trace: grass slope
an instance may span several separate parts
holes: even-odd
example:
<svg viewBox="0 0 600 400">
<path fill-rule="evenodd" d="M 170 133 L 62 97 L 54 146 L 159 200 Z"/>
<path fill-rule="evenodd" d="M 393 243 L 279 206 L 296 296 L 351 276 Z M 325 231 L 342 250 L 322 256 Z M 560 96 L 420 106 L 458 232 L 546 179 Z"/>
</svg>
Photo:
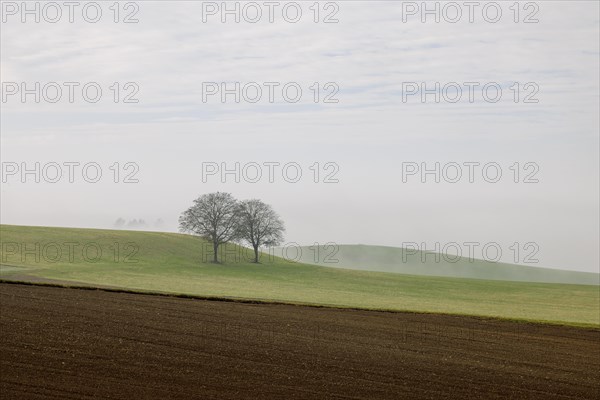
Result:
<svg viewBox="0 0 600 400">
<path fill-rule="evenodd" d="M 232 297 L 375 309 L 451 313 L 564 323 L 575 325 L 598 326 L 600 322 L 600 294 L 598 286 L 512 282 L 417 276 L 389 273 L 348 270 L 295 263 L 276 258 L 266 259 L 258 265 L 244 261 L 243 257 L 237 257 L 238 246 L 230 246 L 228 261 L 220 266 L 203 261 L 211 257 L 202 250 L 208 248 L 201 239 L 187 235 L 167 233 L 0 225 L 1 259 L 0 277 L 24 280 L 52 279 L 149 291 L 159 291 L 193 295 Z M 138 253 L 132 258 L 137 262 L 127 262 L 126 256 L 136 248 Z M 97 248 L 102 250 L 101 257 L 95 262 Z M 59 257 L 56 251 L 59 247 L 63 250 Z M 82 252 L 87 249 L 87 261 Z"/>
<path fill-rule="evenodd" d="M 369 271 L 388 272 L 417 275 L 496 280 L 530 282 L 561 283 L 595 285 L 600 284 L 600 274 L 594 273 L 562 270 L 493 262 L 465 257 L 444 256 L 437 253 L 392 247 L 363 245 L 332 245 L 328 246 L 302 246 L 299 251 L 292 249 L 288 250 L 288 257 L 293 257 L 296 261 L 316 265 Z M 279 255 L 284 254 L 280 248 L 274 254 Z"/>
</svg>

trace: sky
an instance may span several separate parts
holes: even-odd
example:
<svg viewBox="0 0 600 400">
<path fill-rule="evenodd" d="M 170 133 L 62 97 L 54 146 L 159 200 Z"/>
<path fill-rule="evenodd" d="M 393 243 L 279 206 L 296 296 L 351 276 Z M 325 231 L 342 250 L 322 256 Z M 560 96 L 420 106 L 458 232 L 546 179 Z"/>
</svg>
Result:
<svg viewBox="0 0 600 400">
<path fill-rule="evenodd" d="M 178 231 L 178 216 L 201 194 L 225 190 L 240 199 L 259 198 L 272 205 L 286 223 L 286 242 L 305 245 L 326 243 L 398 246 L 417 243 L 421 249 L 468 248 L 464 243 L 476 243 L 475 258 L 486 258 L 481 249 L 490 244 L 501 249 L 500 260 L 517 264 L 595 272 L 599 272 L 599 2 L 586 1 L 511 2 L 482 2 L 471 12 L 463 3 L 427 2 L 429 9 L 438 7 L 439 15 L 424 13 L 420 2 L 364 1 L 280 2 L 273 8 L 271 22 L 266 2 L 227 2 L 233 13 L 224 13 L 221 2 L 157 1 L 77 3 L 70 23 L 68 7 L 38 2 L 39 23 L 16 2 L 3 1 L 0 45 L 2 182 L 0 219 L 3 224 L 112 228 L 117 219 L 144 219 L 149 230 Z M 26 3 L 35 12 L 36 2 Z"/>
</svg>

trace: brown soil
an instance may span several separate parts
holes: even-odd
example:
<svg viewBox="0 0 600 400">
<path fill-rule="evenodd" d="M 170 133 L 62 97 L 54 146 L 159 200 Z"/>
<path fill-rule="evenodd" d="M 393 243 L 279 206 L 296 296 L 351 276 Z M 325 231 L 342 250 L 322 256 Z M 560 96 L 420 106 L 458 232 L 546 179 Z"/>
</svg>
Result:
<svg viewBox="0 0 600 400">
<path fill-rule="evenodd" d="M 0 287 L 0 398 L 5 399 L 74 399 L 107 398 L 132 400 L 143 399 L 438 399 L 600 399 L 600 330 L 512 322 L 470 317 L 346 310 L 284 305 L 249 304 L 3 283 Z"/>
</svg>

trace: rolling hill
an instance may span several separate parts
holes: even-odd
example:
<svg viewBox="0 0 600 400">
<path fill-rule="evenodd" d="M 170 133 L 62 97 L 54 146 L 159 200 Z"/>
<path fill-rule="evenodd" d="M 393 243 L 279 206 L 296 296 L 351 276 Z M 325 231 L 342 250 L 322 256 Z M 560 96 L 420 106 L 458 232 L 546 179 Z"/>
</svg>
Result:
<svg viewBox="0 0 600 400">
<path fill-rule="evenodd" d="M 211 264 L 206 249 L 211 248 L 198 237 L 171 233 L 0 225 L 0 277 L 7 280 L 32 281 L 48 281 L 79 285 L 108 286 L 143 291 L 164 292 L 189 295 L 222 297 L 369 309 L 461 314 L 589 326 L 600 325 L 600 294 L 598 286 L 517 282 L 422 276 L 332 268 L 291 262 L 280 258 L 264 256 L 261 264 L 248 263 L 243 256 L 245 249 L 232 245 L 227 249 L 226 261 L 222 264 Z"/>
<path fill-rule="evenodd" d="M 388 272 L 416 275 L 510 281 L 600 285 L 600 274 L 594 273 L 563 270 L 493 262 L 477 259 L 471 259 L 464 257 L 443 257 L 437 253 L 393 247 L 362 245 L 331 245 L 327 246 L 302 246 L 299 251 L 295 248 L 289 251 L 289 258 L 293 257 L 299 262 L 330 267 L 343 268 L 367 271 Z M 279 249 L 273 254 L 278 255 L 284 255 L 284 250 Z"/>
</svg>

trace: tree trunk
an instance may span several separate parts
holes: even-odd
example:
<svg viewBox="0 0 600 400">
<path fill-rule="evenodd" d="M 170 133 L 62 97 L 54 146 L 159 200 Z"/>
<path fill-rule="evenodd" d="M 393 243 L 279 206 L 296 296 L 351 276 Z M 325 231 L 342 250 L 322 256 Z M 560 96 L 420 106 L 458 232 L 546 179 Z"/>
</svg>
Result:
<svg viewBox="0 0 600 400">
<path fill-rule="evenodd" d="M 214 263 L 218 263 L 218 256 L 217 258 L 218 252 L 218 248 L 219 244 L 217 243 L 213 243 L 214 254 L 213 255 L 213 261 Z"/>
<path fill-rule="evenodd" d="M 258 246 L 253 246 L 254 248 L 254 252 L 255 256 L 254 263 L 259 263 L 259 259 Z"/>
</svg>

